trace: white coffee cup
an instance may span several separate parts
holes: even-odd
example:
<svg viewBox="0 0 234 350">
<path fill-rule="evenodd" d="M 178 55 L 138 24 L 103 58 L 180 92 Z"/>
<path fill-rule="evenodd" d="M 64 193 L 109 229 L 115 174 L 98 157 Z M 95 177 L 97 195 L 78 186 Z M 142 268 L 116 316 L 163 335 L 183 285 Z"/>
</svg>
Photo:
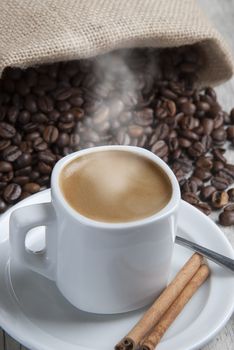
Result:
<svg viewBox="0 0 234 350">
<path fill-rule="evenodd" d="M 10 216 L 10 235 L 11 257 L 30 269 L 54 281 L 64 297 L 80 310 L 96 313 L 119 313 L 137 309 L 150 303 L 165 287 L 168 281 L 176 231 L 177 216 L 180 200 L 180 190 L 176 177 L 167 165 L 162 160 L 152 153 L 144 149 L 130 146 L 101 146 L 79 151 L 67 156 L 59 161 L 54 168 L 52 175 L 51 186 L 52 203 L 35 204 L 16 209 Z M 172 187 L 172 195 L 170 200 L 164 208 L 152 216 L 141 220 L 125 223 L 105 223 L 92 220 L 83 216 L 69 206 L 63 196 L 59 183 L 59 176 L 64 166 L 70 161 L 86 154 L 103 151 L 122 150 L 140 155 L 151 160 L 161 167 L 170 180 Z M 46 226 L 46 249 L 39 254 L 27 250 L 25 246 L 25 239 L 30 229 L 42 225 Z"/>
</svg>

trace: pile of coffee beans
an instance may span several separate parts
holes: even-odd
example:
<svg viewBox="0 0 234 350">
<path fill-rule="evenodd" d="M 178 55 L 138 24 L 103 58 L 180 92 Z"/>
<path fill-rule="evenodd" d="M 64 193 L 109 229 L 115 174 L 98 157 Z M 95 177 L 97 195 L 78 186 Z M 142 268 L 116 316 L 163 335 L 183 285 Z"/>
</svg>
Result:
<svg viewBox="0 0 234 350">
<path fill-rule="evenodd" d="M 51 171 L 56 162 L 62 157 L 74 151 L 99 145 L 110 144 L 132 145 L 149 149 L 168 163 L 175 174 L 181 186 L 182 198 L 208 215 L 214 210 L 223 210 L 219 217 L 221 225 L 234 225 L 234 188 L 230 188 L 234 180 L 234 165 L 228 163 L 225 157 L 225 148 L 234 146 L 234 108 L 230 113 L 226 113 L 219 104 L 214 90 L 210 87 L 203 89 L 196 88 L 196 81 L 203 63 L 202 55 L 195 47 L 189 46 L 180 48 L 158 51 L 150 49 L 122 50 L 93 59 L 57 63 L 30 68 L 23 70 L 16 68 L 5 68 L 0 83 L 0 212 L 4 212 L 9 206 L 32 194 L 49 187 Z"/>
</svg>

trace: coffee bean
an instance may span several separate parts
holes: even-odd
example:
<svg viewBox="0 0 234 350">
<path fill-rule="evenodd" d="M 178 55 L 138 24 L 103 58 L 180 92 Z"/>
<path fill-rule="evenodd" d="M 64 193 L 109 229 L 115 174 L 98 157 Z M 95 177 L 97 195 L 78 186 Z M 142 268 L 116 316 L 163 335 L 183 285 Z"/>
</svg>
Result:
<svg viewBox="0 0 234 350">
<path fill-rule="evenodd" d="M 170 153 L 171 152 L 176 150 L 177 148 L 178 150 L 179 144 L 178 139 L 174 137 L 172 139 L 171 137 L 168 141 L 168 145 Z"/>
<path fill-rule="evenodd" d="M 203 136 L 202 137 L 200 142 L 204 145 L 203 146 L 206 152 L 211 148 L 212 143 L 212 139 L 210 135 L 205 135 Z"/>
<path fill-rule="evenodd" d="M 199 120 L 191 116 L 187 116 L 183 117 L 183 118 L 180 123 L 181 127 L 185 130 L 193 130 L 193 129 L 198 127 L 200 122 L 199 121 Z"/>
<path fill-rule="evenodd" d="M 152 152 L 157 155 L 157 156 L 161 158 L 165 156 L 167 156 L 168 152 L 168 147 L 166 143 L 164 142 L 166 141 L 161 140 L 159 141 L 158 141 L 154 144 L 153 144 L 151 148 L 151 152 Z"/>
<path fill-rule="evenodd" d="M 39 179 L 40 177 L 40 173 L 39 172 L 34 170 L 34 172 L 33 170 L 30 174 L 30 179 L 31 181 L 35 181 Z"/>
<path fill-rule="evenodd" d="M 212 193 L 211 202 L 212 207 L 216 209 L 219 209 L 224 207 L 228 203 L 229 197 L 227 193 L 228 192 L 222 191 L 216 191 Z"/>
<path fill-rule="evenodd" d="M 182 187 L 182 191 L 187 192 L 191 192 L 196 193 L 198 189 L 198 187 L 196 181 L 189 179 L 191 180 L 186 180 Z"/>
<path fill-rule="evenodd" d="M 214 127 L 214 123 L 213 119 L 207 118 L 203 118 L 201 122 L 203 127 L 204 133 L 204 134 L 209 135 L 212 133 Z"/>
<path fill-rule="evenodd" d="M 58 138 L 59 134 L 59 133 L 58 129 L 54 126 L 52 125 L 47 126 L 44 130 L 43 135 L 44 140 L 48 143 L 55 143 Z"/>
<path fill-rule="evenodd" d="M 199 189 L 203 186 L 203 181 L 197 177 L 193 176 L 189 178 L 191 179 L 189 180 L 196 182 L 198 190 Z"/>
<path fill-rule="evenodd" d="M 192 161 L 184 157 L 183 159 L 181 156 L 181 158 L 177 160 L 174 164 L 178 163 L 179 164 L 181 169 L 186 173 L 191 172 L 192 168 L 193 168 L 192 163 Z"/>
<path fill-rule="evenodd" d="M 41 111 L 45 113 L 51 112 L 53 109 L 53 101 L 49 96 L 45 95 L 44 96 L 40 96 L 37 101 L 38 106 Z"/>
<path fill-rule="evenodd" d="M 204 135 L 204 129 L 202 125 L 200 125 L 192 130 L 197 134 L 198 136 L 199 134 L 199 137 L 203 135 Z"/>
<path fill-rule="evenodd" d="M 205 201 L 209 201 L 211 199 L 212 195 L 216 190 L 217 189 L 213 186 L 209 185 L 202 187 L 200 193 L 201 199 Z"/>
<path fill-rule="evenodd" d="M 165 123 L 161 123 L 159 124 L 155 127 L 153 137 L 154 135 L 157 140 L 163 140 L 167 139 L 167 138 L 169 134 L 169 130 L 170 130 L 168 125 Z M 152 141 L 151 142 L 152 144 Z"/>
<path fill-rule="evenodd" d="M 219 216 L 219 223 L 224 226 L 229 226 L 234 225 L 234 210 L 224 210 Z"/>
<path fill-rule="evenodd" d="M 137 145 L 138 147 L 142 147 L 146 148 L 147 138 L 147 136 L 146 135 L 142 135 L 142 137 L 137 139 Z"/>
<path fill-rule="evenodd" d="M 46 186 L 48 187 L 50 183 L 50 177 L 48 175 L 44 175 L 42 176 L 41 176 L 37 179 L 37 183 L 41 186 L 47 185 Z"/>
<path fill-rule="evenodd" d="M 138 138 L 142 136 L 144 132 L 144 131 L 143 127 L 142 127 L 138 125 L 129 125 L 128 130 L 128 132 L 131 137 Z"/>
<path fill-rule="evenodd" d="M 182 112 L 186 115 L 192 115 L 194 114 L 196 110 L 196 106 L 192 103 L 188 102 L 186 102 L 180 105 L 180 107 L 181 112 Z"/>
<path fill-rule="evenodd" d="M 24 125 L 25 124 L 29 123 L 31 117 L 29 111 L 25 110 L 24 110 L 20 112 L 18 117 L 18 121 L 19 123 Z"/>
<path fill-rule="evenodd" d="M 7 111 L 7 119 L 9 122 L 10 123 L 14 125 L 16 123 L 19 112 L 19 109 L 17 107 L 13 106 L 11 106 Z M 0 119 L 1 121 L 1 117 Z"/>
<path fill-rule="evenodd" d="M 50 111 L 52 112 L 47 113 L 47 115 L 50 123 L 51 122 L 57 122 L 60 117 L 60 112 L 54 109 L 55 110 Z"/>
<path fill-rule="evenodd" d="M 1 181 L 9 183 L 13 178 L 14 174 L 13 171 L 9 171 L 11 172 L 3 173 L 1 176 Z"/>
<path fill-rule="evenodd" d="M 15 135 L 16 131 L 16 130 L 11 124 L 4 122 L 0 122 L 0 137 L 2 137 L 4 139 L 10 139 Z"/>
<path fill-rule="evenodd" d="M 84 101 L 84 100 L 81 96 L 77 95 L 78 96 L 73 96 L 68 100 L 71 105 L 71 106 L 76 107 L 81 107 L 83 105 Z"/>
<path fill-rule="evenodd" d="M 199 157 L 196 162 L 196 166 L 204 169 L 208 169 L 208 170 L 212 169 L 213 165 L 213 162 L 211 158 L 210 157 L 206 157 L 202 156 L 204 157 Z"/>
<path fill-rule="evenodd" d="M 221 149 L 216 148 L 214 149 L 213 150 L 213 154 L 215 159 L 224 163 L 228 162 L 227 161 L 225 157 L 224 158 L 223 153 Z"/>
<path fill-rule="evenodd" d="M 231 164 L 231 167 L 227 164 L 224 168 L 220 170 L 220 174 L 222 171 L 222 174 L 225 174 L 232 178 L 234 181 L 234 166 L 233 169 Z"/>
<path fill-rule="evenodd" d="M 21 186 L 29 182 L 29 177 L 27 176 L 16 176 L 13 178 L 13 182 Z"/>
<path fill-rule="evenodd" d="M 222 114 L 219 113 L 213 120 L 214 122 L 214 129 L 218 129 L 222 128 L 222 127 L 224 123 L 224 119 L 222 115 Z"/>
<path fill-rule="evenodd" d="M 40 161 L 38 164 L 38 169 L 41 174 L 49 175 L 51 173 L 52 169 L 50 165 L 44 162 Z"/>
<path fill-rule="evenodd" d="M 123 145 L 130 145 L 131 143 L 131 139 L 129 135 L 126 131 L 125 129 L 120 129 L 119 132 L 118 132 L 116 137 L 118 144 Z"/>
<path fill-rule="evenodd" d="M 71 107 L 70 103 L 67 101 L 58 101 L 56 105 L 58 110 L 58 111 L 63 112 L 69 111 Z"/>
<path fill-rule="evenodd" d="M 23 200 L 27 198 L 32 194 L 27 192 L 22 192 L 21 197 L 20 195 L 20 200 Z"/>
<path fill-rule="evenodd" d="M 216 93 L 214 89 L 210 87 L 209 87 L 205 89 L 205 93 L 209 96 L 210 96 L 215 102 L 217 98 Z"/>
<path fill-rule="evenodd" d="M 80 137 L 78 133 L 75 133 L 70 135 L 70 139 L 69 146 L 73 148 L 76 148 L 80 143 Z"/>
<path fill-rule="evenodd" d="M 44 124 L 48 122 L 48 116 L 47 118 L 46 114 L 40 112 L 38 113 L 33 114 L 31 118 L 32 122 L 37 124 L 38 123 Z"/>
<path fill-rule="evenodd" d="M 9 146 L 3 150 L 2 155 L 3 159 L 8 162 L 13 162 L 17 160 L 21 155 L 22 153 L 20 149 L 16 146 Z"/>
<path fill-rule="evenodd" d="M 31 133 L 37 130 L 38 130 L 39 126 L 38 124 L 33 122 L 30 122 L 22 126 L 23 131 L 27 133 Z"/>
<path fill-rule="evenodd" d="M 234 204 L 228 204 L 230 205 L 225 206 L 224 211 L 234 211 Z"/>
<path fill-rule="evenodd" d="M 70 123 L 74 121 L 74 116 L 72 112 L 68 111 L 63 113 L 62 113 L 59 119 L 61 121 L 59 122 L 66 123 Z"/>
<path fill-rule="evenodd" d="M 210 179 L 212 176 L 211 172 L 205 169 L 201 168 L 197 167 L 199 168 L 196 168 L 193 174 L 196 177 L 202 180 L 202 181 L 206 181 Z"/>
<path fill-rule="evenodd" d="M 69 99 L 72 95 L 72 89 L 68 88 L 62 88 L 60 89 L 56 91 L 55 91 L 54 95 L 56 100 L 61 101 L 63 101 Z"/>
<path fill-rule="evenodd" d="M 66 146 L 69 145 L 70 139 L 68 134 L 66 133 L 60 133 L 58 137 L 57 142 L 56 142 L 59 147 L 61 147 L 61 148 Z"/>
<path fill-rule="evenodd" d="M 176 100 L 177 96 L 172 90 L 164 88 L 162 88 L 161 91 L 162 96 L 163 96 L 169 99 L 170 101 L 170 99 L 172 100 Z"/>
<path fill-rule="evenodd" d="M 218 176 L 216 176 L 211 179 L 211 183 L 217 190 L 222 191 L 226 190 L 229 184 L 228 179 L 227 181 L 224 177 Z"/>
<path fill-rule="evenodd" d="M 13 170 L 12 164 L 9 162 L 4 161 L 0 161 L 0 173 L 7 173 Z"/>
<path fill-rule="evenodd" d="M 199 198 L 195 193 L 191 192 L 184 192 L 186 193 L 182 193 L 182 199 L 189 203 L 189 204 L 194 205 L 199 203 Z"/>
<path fill-rule="evenodd" d="M 190 130 L 181 130 L 180 133 L 181 136 L 189 140 L 193 141 L 197 141 L 199 140 L 199 136 L 194 132 Z"/>
<path fill-rule="evenodd" d="M 31 175 L 32 169 L 32 167 L 30 166 L 28 166 L 17 170 L 15 170 L 14 174 L 16 177 L 19 176 Z"/>
<path fill-rule="evenodd" d="M 33 149 L 32 148 L 32 143 L 30 142 L 24 141 L 19 144 L 19 149 L 20 149 L 22 153 L 32 153 Z"/>
<path fill-rule="evenodd" d="M 2 151 L 9 146 L 10 146 L 11 142 L 8 140 L 0 140 L 0 151 Z"/>
<path fill-rule="evenodd" d="M 220 161 L 217 160 L 213 162 L 213 168 L 212 168 L 214 172 L 215 173 L 216 173 L 224 168 L 224 163 Z"/>
<path fill-rule="evenodd" d="M 56 156 L 50 151 L 48 150 L 46 150 L 42 152 L 38 152 L 38 159 L 47 164 L 51 164 L 50 165 L 55 163 L 56 161 Z"/>
<path fill-rule="evenodd" d="M 18 132 L 16 132 L 15 136 L 11 139 L 11 143 L 14 145 L 18 145 L 19 146 L 21 144 L 22 140 L 22 135 Z"/>
<path fill-rule="evenodd" d="M 224 143 L 225 139 L 226 141 L 227 135 L 226 130 L 222 127 L 219 128 L 214 130 L 213 131 L 211 135 L 214 141 L 214 142 L 218 142 L 220 145 L 220 143 Z"/>
<path fill-rule="evenodd" d="M 203 144 L 200 142 L 194 142 L 191 148 L 188 149 L 188 152 L 191 157 L 196 158 L 201 156 L 205 151 Z"/>
<path fill-rule="evenodd" d="M 38 183 L 31 182 L 26 183 L 23 187 L 23 191 L 24 191 L 31 194 L 36 193 L 40 191 L 40 185 L 36 184 Z"/>
<path fill-rule="evenodd" d="M 152 124 L 153 122 L 153 110 L 148 108 L 146 108 L 140 111 L 135 112 L 134 117 L 136 123 L 141 126 L 148 126 Z"/>
<path fill-rule="evenodd" d="M 39 138 L 34 140 L 33 143 L 33 147 L 35 151 L 43 151 L 47 149 L 48 147 L 46 143 L 40 136 Z"/>
<path fill-rule="evenodd" d="M 37 110 L 37 104 L 36 99 L 33 95 L 29 94 L 31 95 L 27 95 L 25 99 L 24 105 L 26 110 L 30 112 L 31 113 L 35 113 Z"/>
<path fill-rule="evenodd" d="M 233 202 L 234 202 L 234 188 L 232 188 L 227 191 L 229 198 L 230 201 Z"/>
<path fill-rule="evenodd" d="M 85 134 L 84 133 L 83 138 L 85 141 L 89 141 L 95 143 L 96 143 L 100 141 L 100 137 L 99 137 L 98 133 L 90 128 L 87 128 Z M 69 141 L 68 141 L 67 145 L 69 144 Z M 68 135 L 68 140 L 69 140 L 69 137 Z"/>
<path fill-rule="evenodd" d="M 28 133 L 25 137 L 25 140 L 28 141 L 33 141 L 39 138 L 40 137 L 40 133 L 35 131 L 35 132 Z"/>
<path fill-rule="evenodd" d="M 200 202 L 196 204 L 193 204 L 194 206 L 206 215 L 207 215 L 207 216 L 211 214 L 211 210 L 212 211 L 210 206 L 206 203 L 202 202 Z"/>
<path fill-rule="evenodd" d="M 217 171 L 217 175 L 223 177 L 228 181 L 229 185 L 233 184 L 234 182 L 234 180 L 233 173 L 230 172 L 225 168 L 223 169 L 218 172 Z"/>
<path fill-rule="evenodd" d="M 30 153 L 24 153 L 17 159 L 15 164 L 17 168 L 23 168 L 31 164 L 32 160 L 32 157 Z"/>
<path fill-rule="evenodd" d="M 65 123 L 63 123 L 59 122 L 58 125 L 58 129 L 61 131 L 67 132 L 69 133 L 74 128 L 75 124 L 75 122 Z"/>
<path fill-rule="evenodd" d="M 172 161 L 175 161 L 176 160 L 180 157 L 182 153 L 182 149 L 180 148 L 176 149 L 176 150 L 172 152 L 171 157 Z"/>
<path fill-rule="evenodd" d="M 220 170 L 220 171 L 216 173 L 216 177 L 217 176 L 224 178 L 227 182 L 229 186 L 230 185 L 234 182 L 233 177 L 228 174 L 229 173 L 224 172 L 224 169 Z"/>
<path fill-rule="evenodd" d="M 178 142 L 180 147 L 185 148 L 190 148 L 192 144 L 192 141 L 189 140 L 185 138 L 180 137 L 179 139 L 178 137 Z"/>
<path fill-rule="evenodd" d="M 208 112 L 210 109 L 210 104 L 206 102 L 199 101 L 196 105 L 198 110 L 201 111 Z M 207 119 L 206 117 L 205 119 Z"/>
<path fill-rule="evenodd" d="M 22 191 L 20 186 L 18 184 L 12 183 L 8 185 L 7 185 L 3 192 L 3 196 L 6 202 L 11 204 L 12 203 L 16 202 L 20 197 Z"/>
</svg>

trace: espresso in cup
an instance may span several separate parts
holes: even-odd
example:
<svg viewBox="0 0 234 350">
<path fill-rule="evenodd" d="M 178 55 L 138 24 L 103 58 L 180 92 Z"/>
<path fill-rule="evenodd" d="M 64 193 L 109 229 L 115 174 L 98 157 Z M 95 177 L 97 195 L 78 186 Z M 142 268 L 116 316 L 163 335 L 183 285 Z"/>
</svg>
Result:
<svg viewBox="0 0 234 350">
<path fill-rule="evenodd" d="M 59 182 L 64 198 L 72 208 L 85 217 L 98 221 L 110 223 L 121 223 L 139 220 L 152 216 L 158 212 L 167 205 L 172 195 L 172 185 L 166 173 L 153 161 L 140 155 L 120 150 L 111 150 L 91 153 L 89 153 L 74 159 L 64 166 L 60 174 Z"/>
</svg>

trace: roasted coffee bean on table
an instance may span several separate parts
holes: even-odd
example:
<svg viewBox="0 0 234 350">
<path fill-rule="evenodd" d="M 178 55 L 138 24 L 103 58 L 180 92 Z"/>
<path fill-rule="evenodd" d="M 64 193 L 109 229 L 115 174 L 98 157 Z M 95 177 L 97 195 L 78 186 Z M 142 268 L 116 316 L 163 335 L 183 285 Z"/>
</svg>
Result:
<svg viewBox="0 0 234 350">
<path fill-rule="evenodd" d="M 57 63 L 22 69 L 6 67 L 0 80 L 0 212 L 4 212 L 9 206 L 32 194 L 49 187 L 51 172 L 55 163 L 65 155 L 80 149 L 107 144 L 115 144 L 132 145 L 149 149 L 168 163 L 179 181 L 182 193 L 182 198 L 206 214 L 221 208 L 220 223 L 224 225 L 234 224 L 234 210 L 228 203 L 234 202 L 234 165 L 228 163 L 225 156 L 226 148 L 234 146 L 234 109 L 229 113 L 225 112 L 219 104 L 215 91 L 210 87 L 199 89 L 196 84 L 199 80 L 199 72 L 203 65 L 203 58 L 198 49 L 192 46 L 159 51 L 147 49 L 121 50 L 92 59 Z M 183 68 L 190 66 L 189 71 Z"/>
</svg>

